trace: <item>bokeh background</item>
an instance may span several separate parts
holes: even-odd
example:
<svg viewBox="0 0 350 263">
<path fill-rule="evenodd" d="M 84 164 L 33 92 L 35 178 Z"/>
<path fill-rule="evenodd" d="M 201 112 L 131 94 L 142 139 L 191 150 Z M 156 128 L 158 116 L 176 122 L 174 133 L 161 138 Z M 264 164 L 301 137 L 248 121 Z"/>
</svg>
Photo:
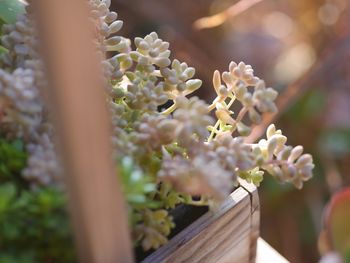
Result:
<svg viewBox="0 0 350 263">
<path fill-rule="evenodd" d="M 186 62 L 197 69 L 197 76 L 205 82 L 197 95 L 209 101 L 215 96 L 211 87 L 212 74 L 215 69 L 226 70 L 230 61 L 243 61 L 252 65 L 257 76 L 265 80 L 268 85 L 277 89 L 281 94 L 278 103 L 281 112 L 276 116 L 266 116 L 265 123 L 273 119 L 289 138 L 289 143 L 293 145 L 304 144 L 305 151 L 313 154 L 316 165 L 314 178 L 306 184 L 301 191 L 295 190 L 292 186 L 280 185 L 267 176 L 260 189 L 262 211 L 261 220 L 261 236 L 266 240 L 291 262 L 317 262 L 320 257 L 317 245 L 318 236 L 322 226 L 322 212 L 326 203 L 334 192 L 350 183 L 350 4 L 349 0 L 177 0 L 113 0 L 112 5 L 122 20 L 126 21 L 121 33 L 128 37 L 142 36 L 152 31 L 157 31 L 162 39 L 170 42 L 173 57 Z M 253 135 L 256 139 L 262 135 L 258 126 Z"/>
</svg>

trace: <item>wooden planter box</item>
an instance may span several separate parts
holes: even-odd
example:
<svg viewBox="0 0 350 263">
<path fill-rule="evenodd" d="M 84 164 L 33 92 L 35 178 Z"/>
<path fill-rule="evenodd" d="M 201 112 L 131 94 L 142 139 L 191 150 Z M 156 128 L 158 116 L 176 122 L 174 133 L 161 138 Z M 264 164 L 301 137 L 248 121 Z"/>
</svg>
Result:
<svg viewBox="0 0 350 263">
<path fill-rule="evenodd" d="M 255 262 L 257 241 L 259 234 L 259 201 L 256 186 L 242 182 L 241 181 L 239 186 L 221 206 L 219 211 L 206 213 L 174 237 L 164 246 L 159 249 L 142 261 L 144 263 L 151 263 L 166 262 L 173 263 L 182 262 L 201 263 L 205 262 L 212 263 L 222 263 L 226 262 L 235 263 L 247 263 Z"/>
</svg>

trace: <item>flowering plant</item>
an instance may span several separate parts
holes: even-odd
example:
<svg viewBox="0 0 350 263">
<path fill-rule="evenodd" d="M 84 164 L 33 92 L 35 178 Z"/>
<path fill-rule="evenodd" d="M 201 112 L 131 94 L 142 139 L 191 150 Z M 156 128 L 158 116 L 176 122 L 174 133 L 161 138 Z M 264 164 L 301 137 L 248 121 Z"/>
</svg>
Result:
<svg viewBox="0 0 350 263">
<path fill-rule="evenodd" d="M 106 102 L 111 112 L 113 156 L 118 167 L 123 189 L 128 205 L 130 223 L 135 244 L 142 246 L 144 250 L 155 249 L 167 242 L 167 237 L 175 225 L 168 211 L 180 204 L 203 205 L 214 205 L 224 199 L 238 184 L 238 177 L 259 186 L 265 171 L 282 182 L 291 182 L 299 189 L 312 175 L 313 164 L 311 155 L 303 153 L 303 146 L 292 147 L 286 145 L 287 138 L 271 124 L 267 129 L 266 138 L 252 144 L 245 141 L 254 125 L 260 122 L 262 113 L 276 111 L 275 100 L 278 92 L 265 85 L 264 81 L 254 75 L 252 67 L 243 63 L 231 62 L 225 72 L 214 71 L 213 86 L 216 96 L 210 105 L 196 97 L 188 96 L 202 86 L 202 80 L 194 79 L 195 69 L 175 59 L 170 59 L 169 43 L 164 41 L 154 32 L 142 38 L 130 39 L 117 35 L 123 24 L 115 12 L 109 10 L 110 0 L 90 0 L 91 19 L 95 26 L 97 51 L 101 54 L 106 83 L 105 88 Z M 44 193 L 48 196 L 65 192 L 61 182 L 61 169 L 54 147 L 55 133 L 51 123 L 49 106 L 39 90 L 42 86 L 47 85 L 42 61 L 38 51 L 37 33 L 31 13 L 18 16 L 16 23 L 3 26 L 2 45 L 8 50 L 0 58 L 0 123 L 1 143 L 19 156 L 19 165 L 15 165 L 15 178 L 6 174 L 12 173 L 12 165 L 0 158 L 0 177 L 3 182 L 12 183 L 10 191 L 13 199 L 24 194 L 36 196 L 47 189 L 55 189 Z M 56 200 L 48 203 L 57 210 L 57 205 L 65 203 Z M 42 259 L 43 255 L 34 253 L 33 260 Z M 234 105 L 241 107 L 238 112 L 231 111 Z M 0 246 L 6 243 L 10 240 L 0 240 Z M 44 256 L 55 257 L 56 253 L 48 254 Z M 23 147 L 16 147 L 16 142 L 20 142 Z M 36 197 L 27 202 L 36 202 Z"/>
</svg>

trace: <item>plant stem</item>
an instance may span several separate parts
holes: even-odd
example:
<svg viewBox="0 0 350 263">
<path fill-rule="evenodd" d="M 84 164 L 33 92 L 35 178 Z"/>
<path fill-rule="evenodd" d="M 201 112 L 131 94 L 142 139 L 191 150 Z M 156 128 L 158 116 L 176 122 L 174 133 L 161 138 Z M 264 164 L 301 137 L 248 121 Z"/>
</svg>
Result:
<svg viewBox="0 0 350 263">
<path fill-rule="evenodd" d="M 227 105 L 228 110 L 232 105 L 236 99 L 235 95 L 230 94 L 230 96 L 229 96 L 231 99 L 229 103 Z"/>
<path fill-rule="evenodd" d="M 208 142 L 213 141 L 211 140 L 215 137 L 214 136 L 217 132 L 217 130 L 220 124 L 220 120 L 218 120 L 212 130 L 210 135 L 208 139 Z M 227 105 L 226 106 L 228 110 L 232 105 L 236 99 L 236 97 L 232 94 L 229 95 L 229 96 L 231 99 Z M 208 107 L 208 108 L 210 112 L 211 108 L 213 104 L 215 108 L 215 104 L 219 101 L 215 102 L 215 101 L 219 98 L 215 99 L 213 103 Z"/>
<path fill-rule="evenodd" d="M 236 121 L 237 123 L 242 121 L 243 118 L 246 113 L 247 113 L 248 109 L 247 107 L 243 107 L 240 111 L 237 117 Z"/>
<path fill-rule="evenodd" d="M 214 139 L 214 134 L 216 134 L 216 131 L 220 124 L 220 123 L 219 119 L 214 126 L 208 139 L 208 142 L 212 141 L 213 137 Z"/>
<path fill-rule="evenodd" d="M 215 108 L 217 103 L 220 102 L 220 97 L 216 97 L 212 103 L 208 106 L 208 112 L 209 112 Z"/>
</svg>

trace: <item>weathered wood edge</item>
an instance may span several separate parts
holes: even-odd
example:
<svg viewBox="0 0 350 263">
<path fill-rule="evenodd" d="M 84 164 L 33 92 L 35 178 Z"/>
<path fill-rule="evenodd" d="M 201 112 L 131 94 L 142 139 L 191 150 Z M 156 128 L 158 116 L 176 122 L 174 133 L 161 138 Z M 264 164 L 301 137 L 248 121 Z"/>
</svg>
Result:
<svg viewBox="0 0 350 263">
<path fill-rule="evenodd" d="M 233 208 L 240 202 L 246 198 L 250 198 L 250 202 L 252 205 L 254 199 L 254 202 L 258 202 L 257 196 L 253 187 L 246 185 L 246 188 L 241 186 L 234 191 L 224 202 L 216 212 L 210 212 L 210 211 L 198 219 L 186 228 L 173 238 L 164 246 L 160 248 L 145 259 L 141 262 L 145 263 L 164 262 L 174 253 L 179 249 L 183 248 L 188 242 L 196 237 L 202 231 L 207 228 Z M 256 236 L 254 234 L 250 239 L 250 247 L 254 249 L 254 253 L 250 253 L 250 258 L 255 259 L 256 242 L 253 242 L 252 238 Z M 258 224 L 260 220 L 253 219 L 249 219 L 251 220 L 250 224 L 252 225 L 257 223 Z M 252 211 L 258 211 L 256 204 L 254 209 L 250 207 L 248 208 Z M 256 226 L 254 225 L 254 229 L 258 229 L 258 225 Z"/>
<path fill-rule="evenodd" d="M 249 193 L 251 201 L 251 237 L 250 244 L 251 242 L 250 249 L 250 262 L 255 262 L 256 260 L 257 247 L 257 243 L 260 233 L 260 205 L 258 193 L 257 188 L 254 184 L 250 183 L 247 183 L 246 181 L 239 179 L 240 186 L 246 190 Z"/>
</svg>

